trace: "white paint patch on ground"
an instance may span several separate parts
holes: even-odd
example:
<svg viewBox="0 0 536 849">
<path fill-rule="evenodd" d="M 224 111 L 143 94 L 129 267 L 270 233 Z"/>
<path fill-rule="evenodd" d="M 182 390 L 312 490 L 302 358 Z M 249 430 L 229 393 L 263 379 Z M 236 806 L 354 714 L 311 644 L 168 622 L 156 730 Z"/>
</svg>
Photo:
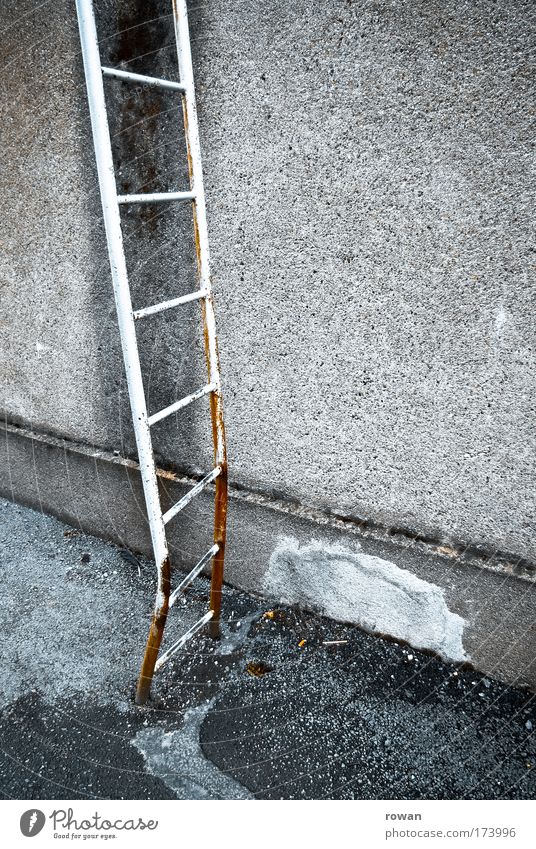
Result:
<svg viewBox="0 0 536 849">
<path fill-rule="evenodd" d="M 219 770 L 217 766 L 205 757 L 200 746 L 200 731 L 203 721 L 216 700 L 212 699 L 186 711 L 181 727 L 170 732 L 157 727 L 144 729 L 135 736 L 133 744 L 143 755 L 148 771 L 162 780 L 175 792 L 180 799 L 248 799 L 253 798 L 246 788 Z M 229 656 L 245 642 L 251 625 L 262 615 L 262 608 L 245 616 L 230 629 L 226 623 L 222 622 L 222 638 L 218 645 L 215 653 L 220 656 Z"/>
<path fill-rule="evenodd" d="M 468 659 L 462 641 L 465 620 L 448 609 L 442 588 L 425 581 L 389 561 L 336 545 L 329 545 L 314 541 L 300 548 L 296 538 L 282 538 L 272 554 L 264 580 L 264 591 L 281 602 L 289 604 L 301 604 L 337 620 L 356 624 L 373 633 L 386 634 L 406 641 L 415 647 L 433 650 L 448 661 L 463 661 Z"/>
<path fill-rule="evenodd" d="M 251 625 L 262 616 L 263 609 L 261 608 L 245 616 L 238 622 L 233 631 L 223 622 L 221 628 L 222 637 L 216 649 L 216 654 L 223 656 L 230 655 L 240 647 L 246 641 Z"/>
<path fill-rule="evenodd" d="M 132 743 L 143 755 L 148 771 L 162 780 L 176 793 L 179 799 L 248 799 L 253 798 L 246 788 L 233 779 L 227 776 L 203 755 L 199 741 L 201 724 L 213 705 L 214 699 L 186 711 L 181 729 L 169 732 L 157 727 L 145 729 L 137 733 Z"/>
</svg>

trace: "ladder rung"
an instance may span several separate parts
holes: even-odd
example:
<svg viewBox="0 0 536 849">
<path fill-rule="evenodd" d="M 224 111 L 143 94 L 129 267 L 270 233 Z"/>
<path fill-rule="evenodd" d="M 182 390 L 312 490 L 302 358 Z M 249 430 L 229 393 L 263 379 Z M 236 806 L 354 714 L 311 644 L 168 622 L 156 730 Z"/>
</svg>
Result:
<svg viewBox="0 0 536 849">
<path fill-rule="evenodd" d="M 134 319 L 138 319 L 153 315 L 189 302 L 207 297 L 209 293 L 208 289 L 201 289 L 192 293 L 162 302 L 152 306 L 138 310 L 133 312 Z"/>
<path fill-rule="evenodd" d="M 155 672 L 174 654 L 193 636 L 213 617 L 213 611 L 210 610 L 199 620 L 181 637 L 166 651 L 157 660 L 154 668 Z"/>
<path fill-rule="evenodd" d="M 195 192 L 191 191 L 185 191 L 182 192 L 148 193 L 125 195 L 118 195 L 117 200 L 119 204 L 146 203 L 153 203 L 177 201 L 190 201 L 195 200 Z"/>
<path fill-rule="evenodd" d="M 221 467 L 217 466 L 200 481 L 181 499 L 162 516 L 164 524 L 166 524 L 185 507 L 189 504 L 191 500 L 201 492 L 209 484 L 216 479 L 221 472 Z"/>
<path fill-rule="evenodd" d="M 217 384 L 213 383 L 210 383 L 190 395 L 183 398 L 175 402 L 169 406 L 148 417 L 148 424 L 151 426 L 165 418 L 190 404 L 194 401 L 208 394 L 217 388 Z"/>
<path fill-rule="evenodd" d="M 188 574 L 184 578 L 171 595 L 169 601 L 169 607 L 172 607 L 180 593 L 184 591 L 199 574 L 208 561 L 217 554 L 219 548 L 219 544 L 214 544 L 205 554 Z"/>
<path fill-rule="evenodd" d="M 180 83 L 159 78 L 129 72 L 109 67 L 102 66 L 102 72 L 104 76 L 155 87 L 177 91 L 185 93 L 185 86 Z"/>
</svg>

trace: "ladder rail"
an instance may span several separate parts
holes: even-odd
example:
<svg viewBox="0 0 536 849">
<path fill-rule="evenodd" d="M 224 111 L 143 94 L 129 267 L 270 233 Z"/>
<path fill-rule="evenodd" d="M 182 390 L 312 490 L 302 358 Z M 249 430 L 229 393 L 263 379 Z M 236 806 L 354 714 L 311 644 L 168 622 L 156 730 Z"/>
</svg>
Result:
<svg viewBox="0 0 536 849">
<path fill-rule="evenodd" d="M 103 214 L 116 308 L 136 440 L 153 546 L 159 561 L 163 561 L 168 555 L 164 526 L 161 516 L 160 500 L 140 362 L 126 265 L 111 146 L 108 125 L 97 36 L 91 0 L 76 0 L 83 59 L 87 82 L 89 104 Z"/>
<path fill-rule="evenodd" d="M 158 485 L 147 412 L 123 242 L 121 223 L 113 161 L 97 35 L 92 0 L 76 0 L 79 27 L 98 177 L 117 316 L 138 455 L 152 543 L 157 569 L 157 591 L 152 622 L 136 698 L 137 703 L 143 703 L 148 696 L 154 666 L 160 645 L 167 615 L 170 590 L 170 566 L 168 549 L 158 490 Z"/>
<path fill-rule="evenodd" d="M 201 303 L 203 316 L 205 347 L 209 383 L 216 386 L 210 397 L 215 466 L 220 467 L 221 471 L 215 482 L 214 543 L 218 545 L 218 550 L 213 560 L 210 601 L 210 608 L 213 612 L 210 627 L 211 636 L 218 638 L 220 633 L 220 617 L 226 535 L 226 525 L 228 494 L 227 471 L 227 460 L 220 372 L 213 299 L 211 294 L 210 257 L 201 154 L 186 0 L 173 0 L 173 13 L 180 81 L 184 88 L 182 96 L 184 125 L 186 140 L 191 191 L 197 195 L 193 207 L 194 229 L 199 282 L 199 287 L 209 292 Z"/>
</svg>

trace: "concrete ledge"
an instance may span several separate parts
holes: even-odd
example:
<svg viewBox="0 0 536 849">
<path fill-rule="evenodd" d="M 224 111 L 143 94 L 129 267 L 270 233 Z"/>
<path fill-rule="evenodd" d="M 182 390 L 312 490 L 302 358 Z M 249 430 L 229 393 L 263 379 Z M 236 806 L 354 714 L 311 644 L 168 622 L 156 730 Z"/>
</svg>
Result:
<svg viewBox="0 0 536 849">
<path fill-rule="evenodd" d="M 234 586 L 275 599 L 303 605 L 341 620 L 355 622 L 369 631 L 402 640 L 456 661 L 467 661 L 486 674 L 506 682 L 536 689 L 536 593 L 531 566 L 502 554 L 483 556 L 471 549 L 463 549 L 355 524 L 309 508 L 232 488 L 229 508 L 229 539 L 226 563 L 226 580 Z M 113 454 L 4 423 L 0 441 L 0 494 L 50 514 L 86 531 L 148 555 L 152 554 L 140 478 L 135 462 Z M 175 568 L 188 568 L 210 544 L 212 527 L 212 499 L 210 491 L 198 498 L 170 524 L 170 547 Z M 162 471 L 160 477 L 163 508 L 170 506 L 194 483 L 193 479 Z"/>
</svg>

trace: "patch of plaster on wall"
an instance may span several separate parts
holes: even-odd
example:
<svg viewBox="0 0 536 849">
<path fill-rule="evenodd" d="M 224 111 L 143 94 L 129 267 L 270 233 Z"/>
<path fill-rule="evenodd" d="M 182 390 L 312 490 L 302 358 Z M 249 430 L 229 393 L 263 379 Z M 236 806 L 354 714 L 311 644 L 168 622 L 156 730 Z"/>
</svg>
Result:
<svg viewBox="0 0 536 849">
<path fill-rule="evenodd" d="M 433 650 L 448 661 L 468 661 L 462 642 L 465 620 L 448 609 L 442 588 L 419 578 L 389 561 L 338 545 L 327 545 L 315 540 L 301 548 L 296 538 L 281 538 L 272 554 L 264 580 L 264 591 L 270 596 L 287 604 L 302 604 L 334 619 L 359 625 L 369 632 L 385 634 L 406 641 L 415 647 Z"/>
</svg>

